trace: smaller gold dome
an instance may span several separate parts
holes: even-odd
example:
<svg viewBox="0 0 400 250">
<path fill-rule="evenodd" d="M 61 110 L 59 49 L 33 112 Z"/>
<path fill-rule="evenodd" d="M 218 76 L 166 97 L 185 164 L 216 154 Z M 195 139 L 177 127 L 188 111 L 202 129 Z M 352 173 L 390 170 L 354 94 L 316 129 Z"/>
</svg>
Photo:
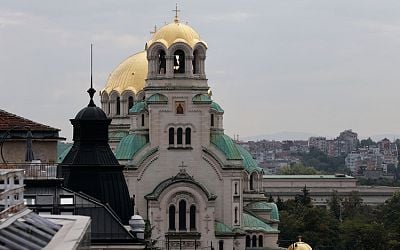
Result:
<svg viewBox="0 0 400 250">
<path fill-rule="evenodd" d="M 161 42 L 168 48 L 173 44 L 179 42 L 183 42 L 189 45 L 193 48 L 199 42 L 203 43 L 207 48 L 207 44 L 201 40 L 199 34 L 192 28 L 188 25 L 182 23 L 175 19 L 175 21 L 162 27 L 157 31 L 153 35 L 151 40 L 147 42 L 147 47 L 150 47 L 153 43 L 157 42 Z"/>
<path fill-rule="evenodd" d="M 108 94 L 115 90 L 120 94 L 127 90 L 130 90 L 136 94 L 144 88 L 145 82 L 146 77 L 147 79 L 148 66 L 147 55 L 146 51 L 142 51 L 129 57 L 120 64 L 110 75 L 108 79 L 105 88 L 101 91 L 101 95 L 104 91 Z"/>
<path fill-rule="evenodd" d="M 306 243 L 301 241 L 301 237 L 298 242 L 291 244 L 288 248 L 288 250 L 312 250 L 311 246 Z"/>
</svg>

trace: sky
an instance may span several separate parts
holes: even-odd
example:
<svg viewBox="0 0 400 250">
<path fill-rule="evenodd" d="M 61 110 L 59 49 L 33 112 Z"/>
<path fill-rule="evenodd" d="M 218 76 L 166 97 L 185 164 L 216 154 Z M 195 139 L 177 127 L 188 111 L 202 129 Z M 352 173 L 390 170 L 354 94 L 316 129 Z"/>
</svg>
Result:
<svg viewBox="0 0 400 250">
<path fill-rule="evenodd" d="M 352 129 L 362 136 L 381 134 L 400 134 L 400 116 L 398 110 L 400 102 L 400 0 L 303 0 L 191 1 L 178 1 L 181 21 L 193 27 L 208 44 L 206 64 L 206 74 L 213 93 L 213 99 L 225 109 L 224 120 L 225 133 L 231 136 L 239 134 L 240 138 L 286 131 L 311 133 L 332 138 L 344 129 Z M 87 89 L 90 83 L 90 43 L 94 43 L 93 54 L 94 87 L 98 90 L 95 102 L 100 106 L 99 92 L 105 85 L 108 76 L 117 65 L 129 56 L 143 50 L 154 25 L 161 26 L 172 21 L 176 1 L 96 0 L 0 0 L 0 108 L 35 121 L 61 129 L 61 135 L 71 141 L 72 127 L 69 120 L 88 103 Z"/>
</svg>

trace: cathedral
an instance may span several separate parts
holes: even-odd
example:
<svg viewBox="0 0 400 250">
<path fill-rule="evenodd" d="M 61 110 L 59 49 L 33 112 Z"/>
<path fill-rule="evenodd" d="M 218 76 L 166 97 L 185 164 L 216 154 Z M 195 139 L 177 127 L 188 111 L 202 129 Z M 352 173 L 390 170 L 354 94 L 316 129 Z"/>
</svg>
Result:
<svg viewBox="0 0 400 250">
<path fill-rule="evenodd" d="M 111 73 L 104 88 L 100 92 L 102 109 L 112 121 L 109 130 L 109 143 L 120 164 L 125 165 L 124 174 L 130 194 L 134 201 L 135 212 L 151 224 L 151 237 L 154 241 L 155 246 L 165 249 L 234 249 L 277 249 L 279 214 L 276 204 L 268 202 L 262 191 L 263 170 L 259 167 L 249 152 L 224 133 L 223 119 L 224 111 L 219 104 L 214 101 L 207 81 L 205 65 L 208 45 L 192 27 L 180 21 L 176 14 L 174 20 L 153 32 L 151 38 L 145 45 L 145 50 L 128 57 Z"/>
</svg>

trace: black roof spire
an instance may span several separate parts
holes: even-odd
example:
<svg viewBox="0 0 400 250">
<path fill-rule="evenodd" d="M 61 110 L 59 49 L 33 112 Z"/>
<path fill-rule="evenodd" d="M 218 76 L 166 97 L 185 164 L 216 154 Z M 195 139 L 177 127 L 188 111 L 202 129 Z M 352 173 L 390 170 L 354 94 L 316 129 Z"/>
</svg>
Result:
<svg viewBox="0 0 400 250">
<path fill-rule="evenodd" d="M 90 97 L 90 101 L 88 105 L 88 107 L 95 107 L 96 105 L 94 104 L 93 97 L 96 91 L 93 87 L 93 55 L 92 51 L 93 45 L 91 42 L 90 51 L 90 88 L 86 91 L 88 92 Z"/>
</svg>

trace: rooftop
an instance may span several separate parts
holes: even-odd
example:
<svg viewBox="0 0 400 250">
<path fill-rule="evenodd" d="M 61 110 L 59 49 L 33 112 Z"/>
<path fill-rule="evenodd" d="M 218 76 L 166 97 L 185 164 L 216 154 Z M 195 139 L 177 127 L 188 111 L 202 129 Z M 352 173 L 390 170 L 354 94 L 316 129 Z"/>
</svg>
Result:
<svg viewBox="0 0 400 250">
<path fill-rule="evenodd" d="M 60 129 L 55 128 L 35 122 L 25 118 L 19 116 L 0 109 L 0 131 L 15 130 L 21 130 L 25 131 L 29 129 L 33 131 L 60 131 Z"/>
<path fill-rule="evenodd" d="M 263 178 L 266 179 L 339 179 L 352 179 L 356 180 L 356 178 L 351 176 L 345 175 L 263 175 Z"/>
</svg>

